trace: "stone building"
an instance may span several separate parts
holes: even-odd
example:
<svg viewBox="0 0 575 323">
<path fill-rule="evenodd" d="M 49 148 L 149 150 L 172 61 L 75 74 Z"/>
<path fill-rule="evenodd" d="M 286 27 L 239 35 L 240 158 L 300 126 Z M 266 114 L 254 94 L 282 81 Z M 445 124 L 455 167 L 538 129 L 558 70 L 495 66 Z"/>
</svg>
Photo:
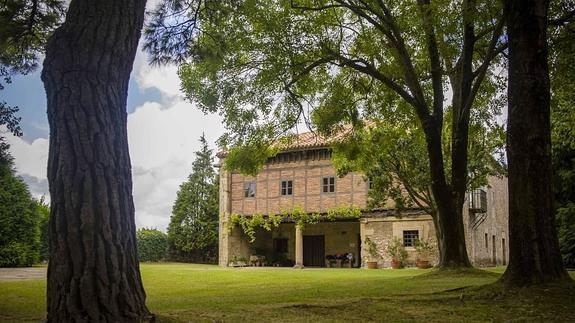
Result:
<svg viewBox="0 0 575 323">
<path fill-rule="evenodd" d="M 484 195 L 486 209 L 475 209 L 469 202 L 473 200 L 472 196 L 477 197 L 477 191 L 470 193 L 464 205 L 463 214 L 466 237 L 468 255 L 473 264 L 477 266 L 483 266 L 506 265 L 508 262 L 508 197 L 507 178 L 489 177 L 489 187 L 479 191 Z"/>
<path fill-rule="evenodd" d="M 419 209 L 403 210 L 399 216 L 392 204 L 383 209 L 366 211 L 369 183 L 361 173 L 354 172 L 339 178 L 331 162 L 330 140 L 320 139 L 312 133 L 299 134 L 296 140 L 275 156 L 268 159 L 261 171 L 254 177 L 220 169 L 219 266 L 225 266 L 250 263 L 250 259 L 258 259 L 268 264 L 291 266 L 323 267 L 331 264 L 329 259 L 341 258 L 343 254 L 352 259 L 344 262 L 351 267 L 364 267 L 368 257 L 367 238 L 374 243 L 382 256 L 378 261 L 378 267 L 390 266 L 390 258 L 383 252 L 387 244 L 394 237 L 401 239 L 409 255 L 406 263 L 413 264 L 416 257 L 414 241 L 418 239 L 436 243 L 432 217 Z M 505 264 L 507 260 L 507 200 L 506 179 L 491 178 L 491 186 L 482 191 L 477 191 L 484 205 L 470 209 L 470 203 L 466 201 L 464 216 L 469 255 L 472 262 L 477 265 Z M 261 228 L 255 230 L 253 243 L 240 227 L 231 225 L 231 214 L 249 216 L 254 214 L 273 215 L 300 207 L 304 212 L 324 214 L 337 207 L 356 207 L 362 210 L 360 218 L 325 221 L 314 224 L 308 224 L 301 228 L 285 219 L 278 227 L 269 231 Z M 225 160 L 225 153 L 219 153 L 220 165 Z"/>
</svg>

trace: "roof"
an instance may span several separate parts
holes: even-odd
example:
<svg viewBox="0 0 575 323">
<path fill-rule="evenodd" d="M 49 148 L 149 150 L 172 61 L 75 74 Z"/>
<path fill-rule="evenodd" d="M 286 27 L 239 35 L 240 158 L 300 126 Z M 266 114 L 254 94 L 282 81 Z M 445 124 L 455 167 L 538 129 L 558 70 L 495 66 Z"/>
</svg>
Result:
<svg viewBox="0 0 575 323">
<path fill-rule="evenodd" d="M 298 134 L 296 134 L 294 138 L 290 139 L 286 142 L 277 141 L 273 145 L 279 147 L 281 151 L 302 150 L 308 149 L 328 147 L 333 144 L 340 142 L 349 134 L 351 127 L 345 127 L 345 128 L 331 136 L 323 136 L 316 132 L 311 131 Z"/>
<path fill-rule="evenodd" d="M 340 142 L 349 134 L 352 129 L 352 126 L 344 126 L 342 130 L 331 136 L 323 136 L 314 131 L 305 132 L 293 135 L 289 135 L 281 138 L 271 145 L 280 149 L 280 151 L 291 151 L 324 148 L 328 147 L 333 144 Z M 227 155 L 227 151 L 222 150 L 217 153 L 217 157 L 222 158 Z"/>
</svg>

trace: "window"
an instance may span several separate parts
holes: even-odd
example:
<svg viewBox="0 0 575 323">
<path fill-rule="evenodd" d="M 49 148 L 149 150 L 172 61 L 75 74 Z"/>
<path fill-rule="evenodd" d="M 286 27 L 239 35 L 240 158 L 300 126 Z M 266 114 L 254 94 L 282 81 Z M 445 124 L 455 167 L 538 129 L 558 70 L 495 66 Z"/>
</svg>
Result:
<svg viewBox="0 0 575 323">
<path fill-rule="evenodd" d="M 293 180 L 282 180 L 281 183 L 281 195 L 283 196 L 292 195 L 293 193 Z"/>
<path fill-rule="evenodd" d="M 277 238 L 279 239 L 274 239 L 274 249 L 276 253 L 287 253 L 288 251 L 288 239 L 284 238 Z"/>
<path fill-rule="evenodd" d="M 244 197 L 248 198 L 255 197 L 256 187 L 256 183 L 254 182 L 245 182 L 244 185 Z"/>
<path fill-rule="evenodd" d="M 415 242 L 418 238 L 419 240 L 419 234 L 418 230 L 410 230 L 408 231 L 403 231 L 403 243 L 405 247 L 411 247 L 415 246 Z"/>
<path fill-rule="evenodd" d="M 488 235 L 489 234 L 485 233 L 485 240 L 484 238 L 485 242 L 485 248 L 488 249 Z"/>
<path fill-rule="evenodd" d="M 335 192 L 335 177 L 324 177 L 322 180 L 322 192 L 325 193 L 331 193 Z"/>
<path fill-rule="evenodd" d="M 373 187 L 373 181 L 372 177 L 368 177 L 367 180 L 367 186 L 368 190 L 371 190 Z"/>
</svg>

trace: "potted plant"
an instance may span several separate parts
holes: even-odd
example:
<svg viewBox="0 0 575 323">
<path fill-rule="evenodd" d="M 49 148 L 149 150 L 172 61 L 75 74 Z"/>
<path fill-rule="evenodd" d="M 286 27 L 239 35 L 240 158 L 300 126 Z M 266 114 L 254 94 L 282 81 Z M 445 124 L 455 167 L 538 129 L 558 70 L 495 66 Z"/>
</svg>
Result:
<svg viewBox="0 0 575 323">
<path fill-rule="evenodd" d="M 417 254 L 416 263 L 417 268 L 425 269 L 430 267 L 429 260 L 433 254 L 435 250 L 433 245 L 428 241 L 416 239 L 414 243 L 414 246 Z"/>
<path fill-rule="evenodd" d="M 368 237 L 366 237 L 364 242 L 367 247 L 369 257 L 366 262 L 368 270 L 369 269 L 377 269 L 378 267 L 378 261 L 381 257 L 381 255 L 375 242 L 373 241 Z"/>
<path fill-rule="evenodd" d="M 386 248 L 387 252 L 391 258 L 391 265 L 393 269 L 402 268 L 404 262 L 408 255 L 406 250 L 401 239 L 394 237 L 389 243 Z"/>
</svg>

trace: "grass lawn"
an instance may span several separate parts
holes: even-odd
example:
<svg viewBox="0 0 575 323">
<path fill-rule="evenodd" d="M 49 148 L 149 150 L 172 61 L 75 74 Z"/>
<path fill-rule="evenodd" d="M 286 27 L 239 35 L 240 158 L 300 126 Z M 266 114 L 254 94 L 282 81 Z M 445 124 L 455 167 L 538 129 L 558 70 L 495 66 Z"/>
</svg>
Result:
<svg viewBox="0 0 575 323">
<path fill-rule="evenodd" d="M 575 285 L 534 288 L 504 293 L 496 286 L 480 289 L 476 287 L 494 282 L 504 269 L 500 268 L 468 273 L 439 273 L 429 270 L 405 269 L 401 270 L 329 269 L 311 269 L 297 270 L 286 268 L 220 268 L 213 265 L 171 264 L 142 264 L 141 269 L 148 298 L 147 303 L 151 311 L 158 315 L 159 322 L 184 321 L 410 321 L 547 321 L 575 322 Z M 41 321 L 45 316 L 45 280 L 29 280 L 25 281 L 0 282 L 0 321 Z"/>
</svg>

